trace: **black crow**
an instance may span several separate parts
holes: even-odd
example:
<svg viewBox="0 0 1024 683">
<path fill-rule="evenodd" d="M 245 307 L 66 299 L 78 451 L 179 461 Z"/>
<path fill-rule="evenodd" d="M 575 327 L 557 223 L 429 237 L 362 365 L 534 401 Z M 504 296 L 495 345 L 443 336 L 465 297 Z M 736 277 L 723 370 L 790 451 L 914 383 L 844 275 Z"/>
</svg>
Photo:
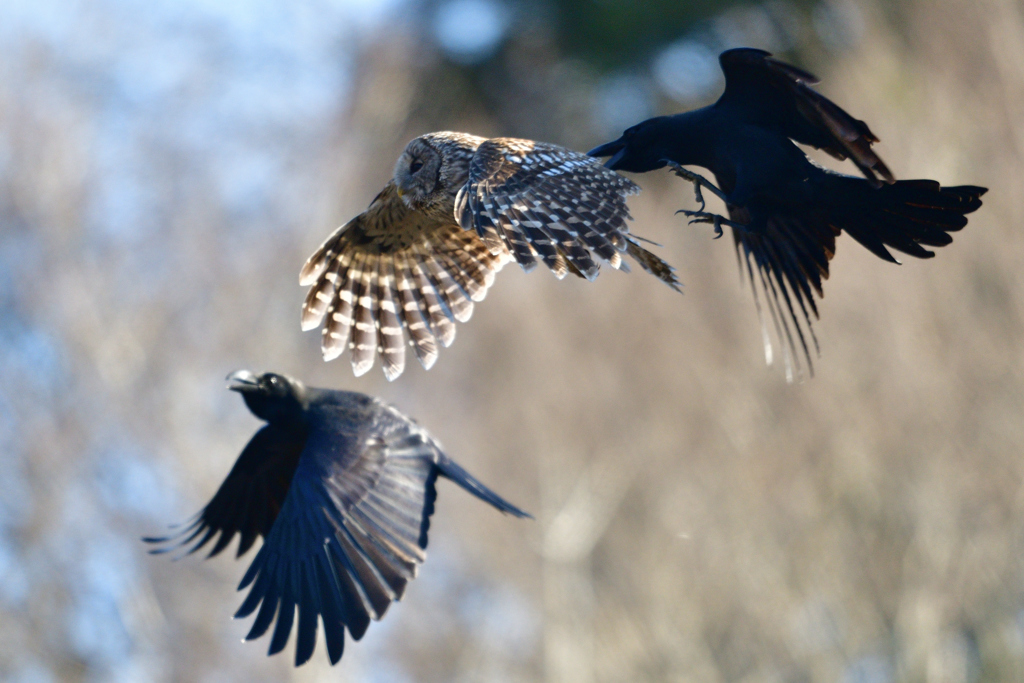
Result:
<svg viewBox="0 0 1024 683">
<path fill-rule="evenodd" d="M 436 496 L 435 480 L 443 475 L 499 510 L 521 518 L 530 516 L 492 492 L 444 454 L 438 443 L 414 421 L 379 399 L 357 393 L 313 388 L 281 374 L 241 371 L 229 375 L 229 388 L 240 392 L 252 413 L 268 423 L 251 439 L 214 497 L 186 528 L 168 537 L 143 539 L 151 543 L 175 545 L 150 551 L 159 554 L 191 543 L 190 554 L 219 536 L 208 556 L 217 555 L 239 534 L 238 557 L 249 550 L 259 535 L 264 541 L 238 588 L 252 587 L 235 616 L 244 618 L 260 608 L 246 640 L 263 636 L 278 615 L 268 654 L 275 654 L 286 646 L 298 606 L 296 666 L 305 663 L 314 652 L 318 615 L 323 621 L 328 654 L 332 665 L 342 657 L 345 627 L 356 641 L 362 637 L 371 618 L 380 620 L 392 602 L 399 599 L 426 556 L 427 534 Z"/>
<path fill-rule="evenodd" d="M 837 236 L 844 230 L 880 258 L 897 263 L 887 247 L 924 259 L 935 255 L 923 246 L 941 247 L 953 241 L 949 233 L 967 225 L 966 215 L 978 209 L 986 188 L 971 186 L 942 187 L 935 180 L 897 180 L 870 146 L 879 140 L 866 125 L 811 88 L 819 80 L 805 71 L 772 58 L 768 52 L 743 47 L 721 53 L 720 63 L 725 76 L 725 92 L 714 105 L 681 114 L 652 118 L 626 130 L 619 139 L 589 151 L 592 156 L 611 156 L 605 166 L 619 171 L 645 172 L 668 166 L 693 184 L 701 210 L 684 212 L 696 222 L 712 223 L 720 236 L 722 224 L 731 227 L 742 270 L 746 269 L 761 316 L 756 284 L 759 280 L 777 333 L 786 352 L 787 371 L 799 370 L 798 343 L 813 374 L 810 349 L 801 318 L 816 352 L 818 347 L 810 317 L 819 317 L 813 292 L 822 297 L 822 280 L 827 278 Z M 837 159 L 851 158 L 865 178 L 837 174 L 812 163 L 794 141 L 824 150 Z M 701 187 L 707 188 L 726 202 L 730 220 L 705 211 Z M 704 166 L 716 176 L 718 187 L 681 166 Z M 771 348 L 762 316 L 767 360 L 771 363 Z"/>
</svg>

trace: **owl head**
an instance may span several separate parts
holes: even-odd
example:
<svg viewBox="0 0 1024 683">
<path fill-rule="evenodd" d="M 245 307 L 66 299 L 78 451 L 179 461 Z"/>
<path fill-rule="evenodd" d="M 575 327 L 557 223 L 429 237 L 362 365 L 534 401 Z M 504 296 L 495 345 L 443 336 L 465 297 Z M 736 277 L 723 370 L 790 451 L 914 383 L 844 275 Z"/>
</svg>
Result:
<svg viewBox="0 0 1024 683">
<path fill-rule="evenodd" d="M 422 136 L 410 142 L 396 163 L 393 180 L 403 201 L 410 209 L 419 209 L 433 203 L 444 190 L 441 186 L 442 157 L 439 151 L 430 145 Z"/>
</svg>

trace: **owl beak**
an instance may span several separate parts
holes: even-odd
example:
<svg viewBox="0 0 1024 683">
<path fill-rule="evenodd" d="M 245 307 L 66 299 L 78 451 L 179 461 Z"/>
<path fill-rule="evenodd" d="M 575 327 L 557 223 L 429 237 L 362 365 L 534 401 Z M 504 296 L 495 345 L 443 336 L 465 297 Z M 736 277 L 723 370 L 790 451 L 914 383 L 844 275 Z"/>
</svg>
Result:
<svg viewBox="0 0 1024 683">
<path fill-rule="evenodd" d="M 406 207 L 411 209 L 415 207 L 413 207 L 414 199 L 413 195 L 405 191 L 400 187 L 396 187 L 397 193 L 400 200 Z"/>
</svg>

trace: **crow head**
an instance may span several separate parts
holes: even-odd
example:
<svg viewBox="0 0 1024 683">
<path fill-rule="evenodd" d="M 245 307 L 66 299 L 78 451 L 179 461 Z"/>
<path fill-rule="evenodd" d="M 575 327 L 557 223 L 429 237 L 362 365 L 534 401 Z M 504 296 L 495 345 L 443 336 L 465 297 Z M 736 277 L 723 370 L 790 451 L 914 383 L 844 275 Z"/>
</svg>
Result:
<svg viewBox="0 0 1024 683">
<path fill-rule="evenodd" d="M 280 424 L 290 422 L 301 422 L 304 408 L 305 386 L 299 381 L 283 375 L 269 372 L 258 376 L 247 370 L 239 370 L 226 377 L 229 389 L 240 392 L 251 412 L 258 417 L 270 423 Z"/>
<path fill-rule="evenodd" d="M 666 155 L 664 149 L 663 122 L 669 117 L 656 117 L 640 123 L 626 130 L 620 138 L 590 150 L 588 154 L 594 157 L 612 157 L 604 164 L 608 169 L 640 173 L 651 171 L 664 167 Z"/>
</svg>

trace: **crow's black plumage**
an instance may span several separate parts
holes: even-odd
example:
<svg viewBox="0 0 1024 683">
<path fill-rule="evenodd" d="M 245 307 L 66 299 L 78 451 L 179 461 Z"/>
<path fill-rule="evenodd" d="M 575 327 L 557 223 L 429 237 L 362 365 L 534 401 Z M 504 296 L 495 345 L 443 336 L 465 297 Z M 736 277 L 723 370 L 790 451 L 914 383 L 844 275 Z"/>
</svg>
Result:
<svg viewBox="0 0 1024 683">
<path fill-rule="evenodd" d="M 827 278 L 837 236 L 844 230 L 879 257 L 898 264 L 887 247 L 924 259 L 935 254 L 924 246 L 943 246 L 953 241 L 949 233 L 967 225 L 966 215 L 979 208 L 986 188 L 971 186 L 943 187 L 933 180 L 897 180 L 870 146 L 878 140 L 868 127 L 810 87 L 818 81 L 813 75 L 777 60 L 762 50 L 743 48 L 723 52 L 719 59 L 726 79 L 725 92 L 715 104 L 692 112 L 649 119 L 625 131 L 621 138 L 590 151 L 591 156 L 609 156 L 608 168 L 639 173 L 670 166 L 694 185 L 702 210 L 685 213 L 698 222 L 713 223 L 720 234 L 722 224 L 731 226 L 742 269 L 749 275 L 760 315 L 757 282 L 764 291 L 766 303 L 787 356 L 787 369 L 799 368 L 798 346 L 812 371 L 810 345 L 817 346 L 810 320 L 818 315 L 814 294 L 822 297 L 822 280 Z M 833 173 L 811 162 L 794 141 L 819 148 L 840 160 L 850 158 L 865 176 L 861 178 Z M 726 202 L 730 220 L 704 211 L 700 187 L 708 188 Z M 684 165 L 702 166 L 715 174 L 719 187 L 684 169 Z M 766 354 L 770 363 L 772 351 L 765 332 Z"/>
<path fill-rule="evenodd" d="M 436 477 L 445 477 L 501 511 L 520 517 L 530 516 L 488 489 L 444 454 L 438 444 L 418 424 L 381 400 L 358 393 L 310 388 L 285 375 L 240 371 L 229 376 L 231 389 L 241 392 L 251 412 L 268 423 L 252 438 L 212 500 L 183 530 L 168 537 L 143 539 L 165 546 L 152 551 L 158 553 L 189 545 L 188 553 L 195 552 L 218 536 L 209 556 L 217 555 L 239 534 L 238 557 L 249 550 L 258 535 L 265 540 L 238 587 L 251 589 L 235 617 L 246 617 L 260 608 L 246 640 L 261 637 L 278 617 L 268 654 L 280 652 L 286 644 L 298 609 L 295 665 L 305 663 L 314 651 L 318 617 L 322 618 L 329 658 L 335 664 L 343 653 L 345 627 L 356 641 L 362 637 L 371 619 L 380 619 L 393 601 L 398 601 L 424 559 L 430 517 L 434 510 Z"/>
</svg>

